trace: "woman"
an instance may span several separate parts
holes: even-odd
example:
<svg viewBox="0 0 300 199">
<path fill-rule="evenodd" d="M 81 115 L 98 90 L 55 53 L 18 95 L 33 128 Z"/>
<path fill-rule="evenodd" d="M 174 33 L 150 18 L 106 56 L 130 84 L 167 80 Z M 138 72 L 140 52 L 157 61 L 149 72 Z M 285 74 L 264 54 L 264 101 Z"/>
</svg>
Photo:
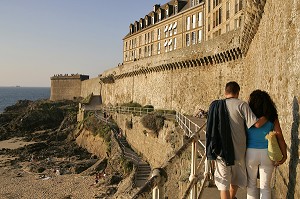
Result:
<svg viewBox="0 0 300 199">
<path fill-rule="evenodd" d="M 270 184 L 274 167 L 284 163 L 287 157 L 286 145 L 281 129 L 278 119 L 278 116 L 275 104 L 274 103 L 267 92 L 259 90 L 256 90 L 251 93 L 249 100 L 249 105 L 255 115 L 259 118 L 265 115 L 267 122 L 260 128 L 256 128 L 253 126 L 247 130 L 247 144 L 246 161 L 248 177 L 247 199 L 271 199 L 271 188 Z M 265 139 L 265 136 L 271 131 L 275 131 L 278 142 L 281 150 L 283 154 L 282 160 L 278 162 L 271 161 L 268 155 L 268 140 Z M 260 177 L 260 189 L 257 188 L 257 176 L 258 172 Z"/>
</svg>

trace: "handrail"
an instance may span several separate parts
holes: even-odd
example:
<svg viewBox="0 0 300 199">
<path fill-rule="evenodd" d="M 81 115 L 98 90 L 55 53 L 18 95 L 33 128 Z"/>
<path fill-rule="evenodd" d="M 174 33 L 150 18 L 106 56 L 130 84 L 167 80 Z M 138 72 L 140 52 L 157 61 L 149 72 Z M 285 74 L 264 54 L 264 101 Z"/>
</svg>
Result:
<svg viewBox="0 0 300 199">
<path fill-rule="evenodd" d="M 180 126 L 185 132 L 188 137 L 190 137 L 194 134 L 193 133 L 192 129 L 194 128 L 195 132 L 197 132 L 203 127 L 201 127 L 197 124 L 192 121 L 184 115 L 179 112 L 176 112 L 176 120 Z M 201 146 L 205 148 L 205 144 L 200 140 L 198 140 L 198 142 Z"/>
<path fill-rule="evenodd" d="M 164 109 L 145 108 L 143 107 L 133 107 L 117 106 L 111 107 L 105 106 L 101 108 L 103 111 L 110 112 L 117 112 L 122 114 L 127 113 L 134 113 L 139 115 L 143 115 L 147 114 L 151 112 L 157 111 L 161 111 L 163 115 L 176 115 L 171 113 L 170 114 L 170 110 Z"/>
<path fill-rule="evenodd" d="M 138 171 L 138 169 L 140 164 L 140 158 L 138 156 L 127 152 L 126 149 L 127 147 L 122 142 L 118 141 L 118 142 L 120 145 L 122 151 L 124 155 L 127 159 L 131 159 L 136 166 Z M 108 118 L 105 118 L 103 117 L 95 111 L 95 113 L 94 111 L 95 117 L 108 124 L 109 123 Z M 113 131 L 115 136 L 117 137 L 118 136 L 118 132 L 114 129 L 111 130 Z M 137 175 L 136 173 L 135 175 L 135 179 L 134 180 L 136 185 Z"/>
</svg>

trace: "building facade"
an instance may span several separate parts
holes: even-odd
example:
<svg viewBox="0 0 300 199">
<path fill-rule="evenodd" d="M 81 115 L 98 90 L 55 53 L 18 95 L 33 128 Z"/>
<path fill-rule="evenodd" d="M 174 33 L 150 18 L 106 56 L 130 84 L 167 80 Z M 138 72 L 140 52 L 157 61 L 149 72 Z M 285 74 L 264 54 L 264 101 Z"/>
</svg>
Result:
<svg viewBox="0 0 300 199">
<path fill-rule="evenodd" d="M 241 27 L 243 19 L 243 6 L 244 0 L 206 0 L 205 5 L 205 14 L 206 34 L 205 39 L 208 40 L 216 37 L 220 35 L 228 32 L 232 30 L 236 30 Z"/>
<path fill-rule="evenodd" d="M 204 41 L 220 35 L 227 32 L 240 28 L 242 21 L 242 14 L 243 0 L 189 0 L 185 1 L 181 0 L 173 0 L 163 5 L 154 5 L 152 9 L 154 10 L 138 21 L 136 21 L 129 26 L 129 33 L 123 38 L 123 62 L 126 63 L 153 56 L 169 52 L 178 49 L 187 47 L 198 44 Z"/>
</svg>

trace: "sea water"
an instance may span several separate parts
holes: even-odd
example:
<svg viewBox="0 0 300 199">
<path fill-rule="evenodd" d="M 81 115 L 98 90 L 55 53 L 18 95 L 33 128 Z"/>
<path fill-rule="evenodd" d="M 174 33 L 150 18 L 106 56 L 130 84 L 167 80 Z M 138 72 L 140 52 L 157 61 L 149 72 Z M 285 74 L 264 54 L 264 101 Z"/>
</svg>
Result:
<svg viewBox="0 0 300 199">
<path fill-rule="evenodd" d="M 32 101 L 40 99 L 49 99 L 50 97 L 50 88 L 48 87 L 0 87 L 0 113 L 4 112 L 5 107 L 13 105 L 19 100 L 32 100 Z"/>
</svg>

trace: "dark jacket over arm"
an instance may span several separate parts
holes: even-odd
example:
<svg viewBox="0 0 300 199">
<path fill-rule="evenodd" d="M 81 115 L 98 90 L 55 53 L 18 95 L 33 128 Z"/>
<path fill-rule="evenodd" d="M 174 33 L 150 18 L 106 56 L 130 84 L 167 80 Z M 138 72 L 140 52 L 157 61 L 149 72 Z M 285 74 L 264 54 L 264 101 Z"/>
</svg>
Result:
<svg viewBox="0 0 300 199">
<path fill-rule="evenodd" d="M 206 155 L 209 160 L 215 160 L 219 156 L 225 160 L 227 166 L 234 165 L 234 149 L 231 134 L 231 130 L 230 126 L 229 115 L 226 104 L 226 100 L 216 100 L 211 103 L 208 114 L 206 133 Z"/>
</svg>

